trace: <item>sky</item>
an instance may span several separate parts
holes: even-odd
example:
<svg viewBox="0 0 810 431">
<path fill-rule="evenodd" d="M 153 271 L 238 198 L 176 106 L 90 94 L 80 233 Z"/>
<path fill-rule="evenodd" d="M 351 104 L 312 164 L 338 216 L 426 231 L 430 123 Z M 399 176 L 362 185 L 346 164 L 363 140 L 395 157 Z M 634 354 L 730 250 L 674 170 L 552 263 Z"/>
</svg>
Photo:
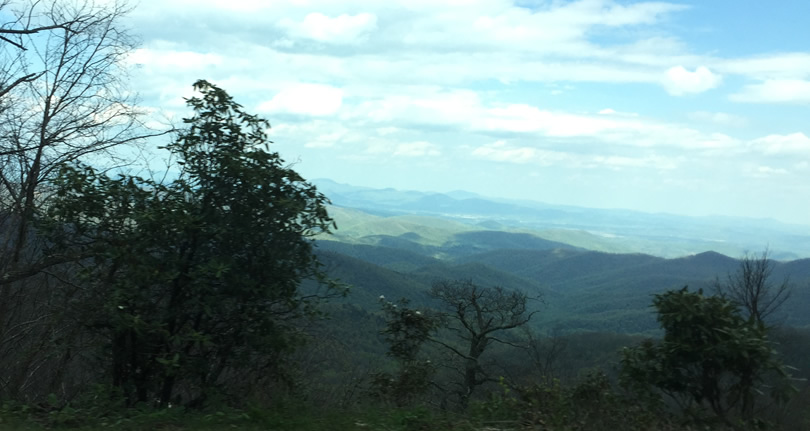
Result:
<svg viewBox="0 0 810 431">
<path fill-rule="evenodd" d="M 810 225 L 810 28 L 806 24 L 810 3 L 805 0 L 727 0 L 662 2 L 594 0 L 567 1 L 517 0 L 140 0 L 126 22 L 143 43 L 129 58 L 132 88 L 154 116 L 178 119 L 188 114 L 183 105 L 195 79 L 207 79 L 229 92 L 246 110 L 270 120 L 271 147 L 307 179 L 324 178 L 359 186 L 443 192 L 465 190 L 488 196 L 600 208 L 619 208 L 690 215 L 737 215 Z"/>
</svg>

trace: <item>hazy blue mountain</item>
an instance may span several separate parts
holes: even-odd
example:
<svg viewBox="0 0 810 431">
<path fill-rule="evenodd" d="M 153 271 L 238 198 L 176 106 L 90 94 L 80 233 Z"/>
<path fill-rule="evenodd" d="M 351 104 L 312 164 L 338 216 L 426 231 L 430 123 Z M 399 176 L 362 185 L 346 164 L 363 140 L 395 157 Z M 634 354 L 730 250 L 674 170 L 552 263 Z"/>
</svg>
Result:
<svg viewBox="0 0 810 431">
<path fill-rule="evenodd" d="M 652 295 L 685 286 L 712 291 L 715 280 L 724 280 L 740 265 L 736 258 L 746 251 L 756 254 L 769 247 L 772 257 L 785 260 L 810 255 L 810 228 L 766 220 L 725 217 L 690 217 L 619 210 L 605 210 L 551 205 L 535 202 L 497 200 L 459 191 L 446 194 L 363 188 L 318 179 L 317 185 L 333 202 L 330 212 L 339 227 L 332 235 L 321 235 L 317 242 L 319 254 L 332 275 L 354 286 L 347 301 L 372 312 L 379 308 L 378 295 L 393 299 L 404 297 L 418 303 L 430 303 L 427 293 L 433 281 L 445 279 L 469 279 L 483 286 L 500 286 L 544 296 L 542 311 L 534 323 L 539 330 L 557 327 L 564 331 L 609 331 L 651 334 L 659 328 L 651 308 Z M 781 323 L 797 326 L 810 326 L 810 258 L 775 263 L 771 281 L 778 284 L 787 277 L 795 286 L 778 319 Z"/>
<path fill-rule="evenodd" d="M 421 215 L 423 221 L 430 217 L 451 220 L 468 225 L 471 230 L 522 230 L 546 239 L 593 250 L 617 252 L 637 252 L 666 257 L 676 257 L 712 251 L 736 257 L 747 251 L 756 252 L 769 247 L 773 258 L 783 260 L 810 257 L 810 225 L 790 225 L 773 220 L 717 216 L 705 217 L 694 217 L 623 210 L 594 209 L 548 204 L 538 202 L 485 198 L 469 192 L 455 191 L 447 194 L 389 189 L 374 189 L 340 184 L 330 180 L 321 179 L 314 181 L 318 188 L 330 198 L 336 207 L 350 208 L 381 217 L 395 217 L 405 215 Z"/>
</svg>

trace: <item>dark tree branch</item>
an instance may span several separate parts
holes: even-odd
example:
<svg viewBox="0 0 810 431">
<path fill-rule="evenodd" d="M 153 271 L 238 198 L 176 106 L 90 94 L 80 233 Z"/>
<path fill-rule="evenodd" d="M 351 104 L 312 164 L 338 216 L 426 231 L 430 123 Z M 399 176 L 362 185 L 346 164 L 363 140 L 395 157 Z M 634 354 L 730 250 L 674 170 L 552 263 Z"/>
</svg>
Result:
<svg viewBox="0 0 810 431">
<path fill-rule="evenodd" d="M 66 263 L 79 261 L 87 257 L 87 255 L 79 254 L 72 254 L 68 255 L 51 255 L 45 260 L 32 264 L 28 265 L 23 269 L 7 272 L 0 277 L 0 286 L 5 285 L 19 281 L 38 274 L 52 267 Z"/>
<path fill-rule="evenodd" d="M 0 99 L 4 96 L 17 86 L 21 84 L 26 82 L 30 82 L 34 81 L 43 75 L 46 72 L 42 72 L 38 73 L 32 73 L 21 77 L 17 79 L 9 85 L 5 87 L 0 89 Z"/>
<path fill-rule="evenodd" d="M 12 29 L 0 28 L 0 34 L 6 34 L 29 35 L 34 34 L 45 31 L 50 30 L 57 29 L 61 29 L 75 33 L 73 34 L 79 33 L 69 27 L 73 24 L 78 21 L 73 21 L 69 23 L 60 24 L 56 24 L 32 28 L 18 29 Z"/>
</svg>

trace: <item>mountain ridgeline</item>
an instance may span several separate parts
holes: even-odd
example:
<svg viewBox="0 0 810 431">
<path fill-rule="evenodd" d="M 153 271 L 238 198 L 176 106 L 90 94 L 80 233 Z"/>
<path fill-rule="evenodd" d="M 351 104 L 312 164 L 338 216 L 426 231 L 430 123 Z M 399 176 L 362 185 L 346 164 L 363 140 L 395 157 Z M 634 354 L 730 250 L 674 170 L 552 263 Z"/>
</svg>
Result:
<svg viewBox="0 0 810 431">
<path fill-rule="evenodd" d="M 448 239 L 443 233 L 477 230 L 490 230 L 512 232 L 527 232 L 541 238 L 591 250 L 618 253 L 642 253 L 672 258 L 712 251 L 734 257 L 768 248 L 773 259 L 792 260 L 810 257 L 810 225 L 791 225 L 774 220 L 721 216 L 694 217 L 657 213 L 653 214 L 627 210 L 597 209 L 545 204 L 537 202 L 484 198 L 468 192 L 452 192 L 445 194 L 357 187 L 320 179 L 312 182 L 333 202 L 333 213 L 339 224 L 336 238 L 343 241 L 376 233 L 396 236 L 406 233 L 421 235 L 417 242 L 432 242 L 441 245 Z"/>
<path fill-rule="evenodd" d="M 810 255 L 810 228 L 782 224 L 775 221 L 728 218 L 699 218 L 618 211 L 599 210 L 486 200 L 461 191 L 447 195 L 359 188 L 319 179 L 315 184 L 333 201 L 329 211 L 339 227 L 334 234 L 317 240 L 317 251 L 329 274 L 354 287 L 348 300 L 370 310 L 377 309 L 376 299 L 381 295 L 394 299 L 404 297 L 418 304 L 428 301 L 427 292 L 434 281 L 445 279 L 469 279 L 479 284 L 521 290 L 544 299 L 532 305 L 542 310 L 532 324 L 538 329 L 570 332 L 601 331 L 634 334 L 655 334 L 659 328 L 650 305 L 653 294 L 685 286 L 712 292 L 715 280 L 724 280 L 740 266 L 736 256 L 770 247 L 771 256 L 775 258 L 771 280 L 777 284 L 788 278 L 792 286 L 792 296 L 775 318 L 783 325 L 802 327 L 810 325 L 810 318 L 805 311 L 810 303 L 810 259 L 797 259 Z"/>
</svg>

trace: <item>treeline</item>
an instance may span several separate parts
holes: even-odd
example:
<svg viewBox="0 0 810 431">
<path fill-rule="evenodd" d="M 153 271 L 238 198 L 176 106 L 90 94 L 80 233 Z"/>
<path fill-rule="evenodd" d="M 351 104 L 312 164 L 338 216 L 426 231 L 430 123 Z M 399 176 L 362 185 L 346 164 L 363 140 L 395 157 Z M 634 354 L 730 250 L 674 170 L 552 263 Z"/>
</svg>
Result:
<svg viewBox="0 0 810 431">
<path fill-rule="evenodd" d="M 718 289 L 722 294 L 710 295 L 684 288 L 655 295 L 653 303 L 664 334 L 661 340 L 648 339 L 620 350 L 617 367 L 612 370 L 597 367 L 581 370 L 563 384 L 559 378 L 569 337 L 553 336 L 538 340 L 529 332 L 515 334 L 514 329 L 525 328 L 534 313 L 525 305 L 529 299 L 525 294 L 477 286 L 470 281 L 437 282 L 429 294 L 437 300 L 438 309 L 414 309 L 405 301 L 398 304 L 381 298 L 387 324 L 384 333 L 389 355 L 397 363 L 394 371 L 375 374 L 369 384 L 378 396 L 400 407 L 422 402 L 450 410 L 483 409 L 503 420 L 526 425 L 552 425 L 551 429 L 606 429 L 619 426 L 623 429 L 658 429 L 662 427 L 701 426 L 734 429 L 753 429 L 778 423 L 785 429 L 800 429 L 806 414 L 803 407 L 786 407 L 799 382 L 782 360 L 771 337 L 790 338 L 789 332 L 776 332 L 764 319 L 787 295 L 786 285 L 771 286 L 768 281 L 769 261 L 765 255 L 743 259 L 742 268 Z M 607 350 L 591 345 L 577 350 L 581 355 Z"/>
</svg>

